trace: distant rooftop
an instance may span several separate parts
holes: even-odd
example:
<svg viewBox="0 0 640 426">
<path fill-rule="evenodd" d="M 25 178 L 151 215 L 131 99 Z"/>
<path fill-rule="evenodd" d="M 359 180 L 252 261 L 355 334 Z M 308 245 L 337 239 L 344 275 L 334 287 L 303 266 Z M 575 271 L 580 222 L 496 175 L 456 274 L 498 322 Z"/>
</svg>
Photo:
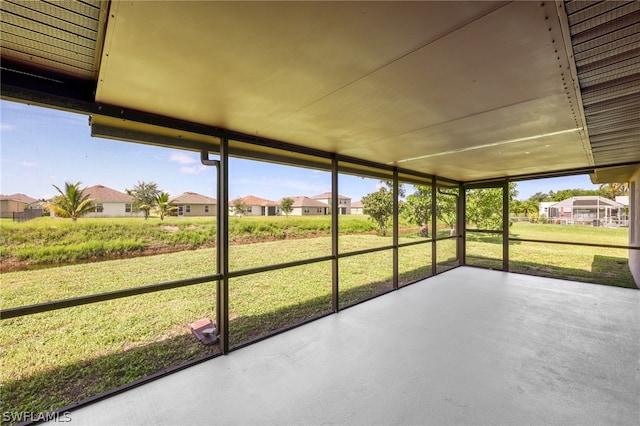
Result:
<svg viewBox="0 0 640 426">
<path fill-rule="evenodd" d="M 326 192 L 315 196 L 310 197 L 312 198 L 315 199 L 329 199 L 332 197 L 332 193 L 330 192 Z M 350 199 L 350 197 L 338 194 L 338 198 L 343 199 Z"/>
<path fill-rule="evenodd" d="M 175 197 L 171 197 L 172 201 L 183 204 L 216 204 L 217 202 L 216 198 L 209 197 L 198 193 L 192 192 L 185 192 Z"/>
<path fill-rule="evenodd" d="M 244 202 L 245 204 L 253 206 L 253 205 L 266 206 L 278 206 L 279 204 L 280 203 L 274 201 L 265 199 L 251 195 L 249 195 L 244 197 L 240 197 Z"/>
<path fill-rule="evenodd" d="M 11 200 L 20 202 L 28 204 L 32 204 L 38 202 L 38 200 L 21 193 L 16 193 L 18 194 L 6 195 L 0 195 L 0 199 L 3 200 Z"/>
<path fill-rule="evenodd" d="M 327 204 L 321 202 L 314 199 L 310 197 L 304 196 L 297 196 L 295 197 L 288 197 L 293 199 L 294 200 L 293 207 L 327 207 Z"/>
<path fill-rule="evenodd" d="M 134 198 L 127 194 L 105 186 L 103 185 L 94 185 L 84 189 L 84 193 L 89 195 L 89 197 L 95 201 L 100 202 L 118 202 L 131 203 Z"/>
<path fill-rule="evenodd" d="M 625 206 L 620 203 L 610 199 L 604 197 L 596 196 L 574 196 L 561 201 L 549 206 L 554 208 L 559 207 L 570 207 L 574 205 L 589 206 L 595 206 L 599 205 L 603 206 L 607 205 L 616 208 L 620 208 Z"/>
</svg>

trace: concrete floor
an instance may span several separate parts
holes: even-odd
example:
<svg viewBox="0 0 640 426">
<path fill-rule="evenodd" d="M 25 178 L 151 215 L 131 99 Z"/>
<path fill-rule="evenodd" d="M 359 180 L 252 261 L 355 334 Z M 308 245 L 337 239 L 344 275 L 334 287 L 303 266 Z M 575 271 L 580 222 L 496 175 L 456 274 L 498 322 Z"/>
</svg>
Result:
<svg viewBox="0 0 640 426">
<path fill-rule="evenodd" d="M 72 424 L 153 425 L 243 424 L 317 424 L 546 425 L 550 424 L 579 425 L 639 424 L 640 416 L 640 291 L 468 268 L 459 268 L 231 353 L 179 372 L 108 399 L 70 412 Z"/>
</svg>

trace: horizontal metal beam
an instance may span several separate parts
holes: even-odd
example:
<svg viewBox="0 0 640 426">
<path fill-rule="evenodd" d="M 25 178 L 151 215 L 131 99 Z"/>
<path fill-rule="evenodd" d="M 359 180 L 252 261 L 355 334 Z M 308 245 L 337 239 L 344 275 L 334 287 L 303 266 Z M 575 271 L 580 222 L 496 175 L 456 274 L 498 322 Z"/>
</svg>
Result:
<svg viewBox="0 0 640 426">
<path fill-rule="evenodd" d="M 436 242 L 441 241 L 453 239 L 460 238 L 463 236 L 461 235 L 454 235 L 450 236 L 437 238 L 435 240 Z"/>
<path fill-rule="evenodd" d="M 572 176 L 583 174 L 591 174 L 598 170 L 613 167 L 619 167 L 636 165 L 640 166 L 640 162 L 636 161 L 632 161 L 628 162 L 620 162 L 608 164 L 599 164 L 595 166 L 560 170 L 537 173 L 517 175 L 508 178 L 512 182 L 550 178 Z M 496 183 L 504 180 L 505 178 L 499 179 L 492 179 L 476 181 L 464 183 L 465 187 L 469 187 L 476 184 L 491 183 Z"/>
<path fill-rule="evenodd" d="M 468 232 L 475 233 L 479 233 L 498 234 L 503 234 L 503 229 L 499 230 L 479 229 L 471 229 L 467 228 L 466 231 Z"/>
<path fill-rule="evenodd" d="M 0 319 L 6 319 L 33 314 L 106 301 L 160 291 L 210 282 L 214 282 L 222 279 L 222 274 L 217 274 L 193 278 L 113 291 L 91 295 L 48 302 L 5 309 L 0 311 Z M 305 265 L 333 260 L 333 255 L 325 256 L 248 269 L 228 272 L 228 278 L 233 278 Z M 338 258 L 342 258 L 394 249 L 390 246 L 379 247 L 338 254 Z M 407 243 L 402 246 L 407 246 L 425 243 L 432 240 L 426 240 L 417 242 Z"/>
<path fill-rule="evenodd" d="M 340 253 L 337 258 L 344 258 L 359 255 L 372 253 L 381 251 L 390 250 L 391 250 L 395 247 L 392 245 L 388 245 L 390 246 L 385 246 L 355 251 L 344 253 Z"/>
<path fill-rule="evenodd" d="M 428 238 L 428 239 L 419 240 L 417 241 L 400 243 L 398 244 L 398 248 L 408 247 L 413 246 L 430 243 L 434 240 L 432 238 Z"/>
<path fill-rule="evenodd" d="M 253 268 L 235 271 L 229 271 L 228 276 L 230 278 L 234 278 L 260 273 L 273 271 L 297 266 L 300 266 L 332 260 L 334 257 L 330 255 L 319 257 L 315 258 L 289 262 Z"/>
<path fill-rule="evenodd" d="M 102 293 L 36 304 L 5 309 L 0 311 L 0 319 L 4 320 L 10 318 L 67 308 L 128 297 L 160 291 L 217 281 L 222 278 L 221 274 L 212 275 L 168 282 Z"/>
<path fill-rule="evenodd" d="M 15 79 L 4 77 L 13 74 L 3 70 L 0 91 L 1 99 L 37 105 L 81 114 L 106 116 L 134 122 L 220 138 L 281 150 L 283 154 L 273 153 L 254 152 L 240 148 L 229 148 L 232 155 L 259 160 L 265 160 L 285 164 L 298 164 L 309 167 L 323 169 L 327 168 L 323 162 L 303 161 L 284 155 L 286 151 L 320 158 L 329 159 L 335 156 L 340 163 L 349 163 L 392 173 L 395 166 L 365 160 L 292 144 L 285 142 L 211 126 L 207 126 L 111 105 L 94 103 L 83 91 L 76 93 L 68 93 L 61 90 L 41 90 L 27 89 L 22 85 L 15 84 Z M 204 144 L 182 142 L 169 138 L 147 136 L 134 132 L 123 131 L 114 133 L 112 128 L 103 135 L 106 137 L 177 147 L 198 151 L 205 149 L 215 152 L 217 147 Z M 367 173 L 344 164 L 340 166 L 341 171 L 352 174 Z M 431 179 L 431 175 L 406 169 L 397 169 L 403 173 Z M 437 177 L 441 181 L 458 184 L 458 181 L 444 177 Z M 386 179 L 386 175 L 379 174 L 374 177 Z"/>
<path fill-rule="evenodd" d="M 624 246 L 620 245 L 600 244 L 593 243 L 573 242 L 560 241 L 544 240 L 531 239 L 519 238 L 509 238 L 509 241 L 523 242 L 544 243 L 564 245 L 583 246 L 587 247 L 606 248 L 619 249 L 640 250 L 640 246 Z"/>
</svg>

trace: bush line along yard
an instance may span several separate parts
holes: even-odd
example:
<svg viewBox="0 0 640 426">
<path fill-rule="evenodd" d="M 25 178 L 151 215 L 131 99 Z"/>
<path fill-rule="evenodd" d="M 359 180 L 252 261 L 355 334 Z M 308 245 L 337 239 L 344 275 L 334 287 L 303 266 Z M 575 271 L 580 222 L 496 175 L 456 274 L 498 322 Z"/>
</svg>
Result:
<svg viewBox="0 0 640 426">
<path fill-rule="evenodd" d="M 0 328 L 3 355 L 0 359 L 0 399 L 6 412 L 47 412 L 219 350 L 216 346 L 206 348 L 191 336 L 186 324 L 202 317 L 215 317 L 215 283 L 205 283 L 177 289 L 5 320 Z M 24 223 L 1 222 L 2 262 L 7 268 L 2 275 L 2 308 L 6 308 L 215 273 L 215 219 L 84 219 L 74 223 L 69 220 L 43 218 Z M 328 261 L 230 279 L 230 337 L 232 346 L 331 311 L 331 262 Z M 230 269 L 234 270 L 329 255 L 331 251 L 330 217 L 244 218 L 230 220 Z M 627 251 L 584 247 L 515 242 L 511 243 L 511 270 L 621 286 L 631 286 Z M 344 306 L 391 289 L 392 253 L 386 250 L 340 259 L 340 306 Z M 588 227 L 515 223 L 510 230 L 512 237 L 624 245 L 628 244 L 628 230 Z M 340 252 L 391 245 L 392 237 L 377 235 L 375 224 L 363 216 L 340 216 Z M 401 285 L 430 274 L 431 246 L 427 244 L 399 249 Z M 502 251 L 499 239 L 468 234 L 467 241 L 469 253 L 499 259 Z M 455 254 L 455 240 L 438 241 L 438 261 L 449 259 Z M 419 229 L 403 222 L 400 242 L 417 241 Z M 470 257 L 470 264 L 484 262 Z M 31 270 L 9 270 L 17 266 Z"/>
<path fill-rule="evenodd" d="M 100 260 L 124 256 L 128 257 L 145 254 L 153 254 L 215 246 L 216 233 L 215 218 L 180 218 L 170 217 L 164 220 L 132 218 L 97 219 L 82 218 L 75 222 L 63 219 L 53 219 L 44 217 L 24 223 L 16 223 L 6 220 L 1 221 L 0 246 L 0 264 L 3 270 L 24 269 L 34 265 L 56 264 L 81 260 Z M 261 218 L 230 218 L 229 229 L 231 244 L 237 244 L 263 241 L 331 235 L 331 224 L 329 216 L 319 216 L 306 218 L 281 217 Z M 375 224 L 363 217 L 345 216 L 340 218 L 340 233 L 350 233 L 376 232 Z"/>
</svg>

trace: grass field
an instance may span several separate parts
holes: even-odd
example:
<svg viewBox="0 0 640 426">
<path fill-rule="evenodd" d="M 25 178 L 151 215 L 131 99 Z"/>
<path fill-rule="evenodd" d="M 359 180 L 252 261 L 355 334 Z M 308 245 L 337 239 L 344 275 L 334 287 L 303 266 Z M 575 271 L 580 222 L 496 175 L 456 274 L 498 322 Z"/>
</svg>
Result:
<svg viewBox="0 0 640 426">
<path fill-rule="evenodd" d="M 0 397 L 4 411 L 45 412 L 86 398 L 157 372 L 218 351 L 218 347 L 203 347 L 190 334 L 187 324 L 198 319 L 215 315 L 216 283 L 205 283 L 188 287 L 11 319 L 3 320 L 0 335 L 2 355 L 0 359 Z M 206 247 L 156 255 L 2 273 L 2 308 L 18 306 L 215 273 L 215 249 Z M 325 261 L 306 265 L 230 279 L 230 339 L 232 345 L 240 344 L 331 311 L 331 262 Z M 632 282 L 628 271 L 626 250 L 599 249 L 534 243 L 513 242 L 510 247 L 512 270 L 540 275 L 559 276 L 611 285 L 630 286 Z M 254 236 L 268 228 L 263 222 L 242 219 L 240 224 L 252 227 L 252 244 L 234 244 L 230 250 L 230 270 L 239 270 L 263 265 L 330 255 L 330 237 L 311 227 L 292 239 L 291 226 L 287 227 L 288 237 L 261 240 Z M 345 306 L 392 289 L 392 250 L 341 258 L 339 262 L 340 305 Z M 511 227 L 512 238 L 551 239 L 626 245 L 629 230 L 519 223 Z M 431 243 L 399 248 L 400 286 L 431 274 Z M 341 229 L 340 250 L 345 252 L 390 245 L 392 240 L 370 232 L 358 217 L 350 228 Z M 501 259 L 501 242 L 493 237 L 473 235 L 467 239 L 469 261 L 486 262 L 486 258 Z M 445 263 L 455 258 L 455 239 L 437 242 L 439 271 L 447 267 Z M 181 226 L 193 230 L 201 226 L 197 220 L 189 224 L 166 222 L 162 226 Z M 401 242 L 417 241 L 415 232 L 408 230 L 399 237 Z M 272 229 L 282 229 L 287 219 L 279 219 Z M 158 227 L 150 221 L 145 226 Z"/>
<path fill-rule="evenodd" d="M 510 271 L 601 284 L 632 288 L 636 287 L 628 265 L 628 250 L 624 249 L 605 248 L 512 241 L 509 246 Z M 628 228 L 608 228 L 600 227 L 542 224 L 516 223 L 510 228 L 510 237 L 514 238 L 624 246 L 628 245 L 629 232 Z M 467 264 L 502 269 L 502 238 L 486 234 L 477 234 L 467 233 Z"/>
<path fill-rule="evenodd" d="M 79 400 L 161 370 L 216 351 L 217 347 L 205 348 L 191 336 L 186 324 L 204 317 L 214 318 L 215 313 L 215 283 L 207 283 L 168 291 L 5 320 L 0 331 L 3 354 L 0 363 L 1 398 L 7 411 L 47 411 Z M 3 274 L 3 308 L 107 291 L 183 277 L 211 274 L 215 249 L 202 249 L 153 256 L 65 266 L 53 269 L 41 269 Z M 331 310 L 331 262 L 321 262 L 303 266 L 230 279 L 230 339 L 232 345 L 242 343 Z M 391 250 L 341 259 L 341 306 L 347 305 L 391 289 Z M 314 254 L 307 247 L 318 247 L 322 253 L 329 237 L 320 237 L 307 240 L 274 241 L 235 246 L 231 269 L 262 263 L 265 253 L 278 253 L 297 258 L 296 253 Z M 391 238 L 372 235 L 351 235 L 348 246 L 353 250 L 389 242 Z M 414 271 L 424 267 L 431 258 L 415 258 L 413 266 L 405 261 L 404 272 L 412 279 L 418 279 Z"/>
</svg>

